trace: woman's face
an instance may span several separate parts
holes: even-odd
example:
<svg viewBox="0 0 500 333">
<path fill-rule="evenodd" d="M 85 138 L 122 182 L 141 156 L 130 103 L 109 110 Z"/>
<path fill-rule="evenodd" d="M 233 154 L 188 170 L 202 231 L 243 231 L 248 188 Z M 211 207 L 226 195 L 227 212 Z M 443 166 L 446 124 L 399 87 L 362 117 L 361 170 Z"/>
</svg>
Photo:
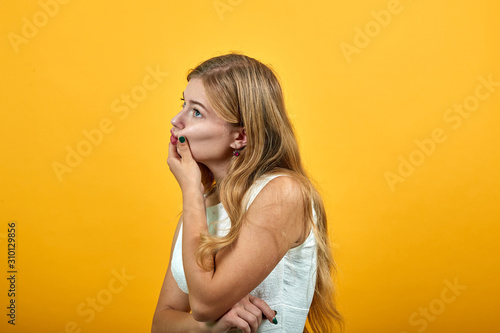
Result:
<svg viewBox="0 0 500 333">
<path fill-rule="evenodd" d="M 171 144 L 177 145 L 179 136 L 184 136 L 188 141 L 193 157 L 196 161 L 204 164 L 211 169 L 216 163 L 226 163 L 231 159 L 234 148 L 242 148 L 235 145 L 235 141 L 238 137 L 240 130 L 221 118 L 215 113 L 206 96 L 204 87 L 201 79 L 194 78 L 189 81 L 183 94 L 184 102 L 182 110 L 170 121 L 173 126 L 171 133 Z"/>
</svg>

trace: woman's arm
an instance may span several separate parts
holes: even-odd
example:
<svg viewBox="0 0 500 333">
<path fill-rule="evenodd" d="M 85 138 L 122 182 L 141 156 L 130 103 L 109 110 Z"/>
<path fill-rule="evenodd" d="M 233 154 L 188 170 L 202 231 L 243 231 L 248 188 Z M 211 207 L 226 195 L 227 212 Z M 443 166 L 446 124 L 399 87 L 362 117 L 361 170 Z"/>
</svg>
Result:
<svg viewBox="0 0 500 333">
<path fill-rule="evenodd" d="M 178 286 L 171 272 L 171 264 L 169 263 L 160 294 L 153 320 L 152 333 L 173 332 L 210 332 L 206 326 L 202 323 L 196 322 L 190 313 L 190 309 L 188 295 L 183 292 Z M 179 220 L 173 239 L 170 256 L 170 262 L 171 262 L 173 250 L 178 236 L 181 220 Z"/>
<path fill-rule="evenodd" d="M 195 254 L 200 242 L 200 233 L 208 233 L 204 200 L 200 186 L 201 178 L 197 164 L 192 158 L 187 142 L 176 145 L 182 158 L 176 153 L 176 147 L 171 146 L 168 163 L 182 190 L 183 196 L 184 227 L 183 236 L 183 261 L 186 278 L 189 290 L 189 301 L 194 318 L 200 321 L 211 321 L 220 317 L 242 298 L 259 285 L 274 268 L 286 253 L 305 233 L 303 213 L 302 191 L 299 183 L 289 177 L 278 177 L 268 183 L 255 199 L 247 212 L 246 219 L 240 231 L 239 237 L 231 247 L 219 251 L 215 259 L 215 268 L 207 272 L 197 264 Z"/>
<path fill-rule="evenodd" d="M 246 296 L 233 306 L 232 309 L 216 322 L 211 324 L 195 321 L 190 311 L 188 295 L 183 292 L 178 286 L 171 272 L 171 266 L 169 263 L 160 294 L 156 310 L 154 315 L 152 329 L 152 333 L 175 332 L 198 332 L 217 333 L 226 332 L 233 327 L 238 328 L 247 333 L 255 332 L 260 325 L 262 320 L 262 313 L 265 312 L 270 320 L 274 317 L 274 313 L 264 301 L 250 295 Z M 170 258 L 172 256 L 173 251 L 178 235 L 181 222 L 179 220 L 173 239 Z"/>
</svg>

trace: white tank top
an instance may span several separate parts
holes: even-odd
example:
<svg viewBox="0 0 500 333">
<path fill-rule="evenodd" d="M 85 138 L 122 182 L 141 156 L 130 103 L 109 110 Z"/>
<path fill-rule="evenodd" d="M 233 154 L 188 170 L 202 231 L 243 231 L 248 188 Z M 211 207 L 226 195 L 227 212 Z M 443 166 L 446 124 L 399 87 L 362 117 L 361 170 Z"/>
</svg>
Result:
<svg viewBox="0 0 500 333">
<path fill-rule="evenodd" d="M 277 332 L 296 333 L 303 332 L 304 327 L 315 289 L 316 275 L 316 241 L 312 229 L 306 240 L 300 245 L 289 250 L 273 270 L 250 294 L 264 300 L 272 309 L 277 311 L 278 325 L 271 324 L 268 320 L 263 320 L 257 332 Z M 222 236 L 227 234 L 231 225 L 228 216 L 221 203 L 206 208 L 207 219 L 210 233 Z M 171 265 L 172 274 L 182 292 L 188 293 L 187 285 L 182 262 L 182 225 L 181 225 L 173 253 Z M 248 200 L 247 209 L 264 186 L 273 179 L 282 175 L 272 175 L 263 177 L 254 183 L 247 195 Z M 318 218 L 313 210 L 314 223 Z"/>
</svg>

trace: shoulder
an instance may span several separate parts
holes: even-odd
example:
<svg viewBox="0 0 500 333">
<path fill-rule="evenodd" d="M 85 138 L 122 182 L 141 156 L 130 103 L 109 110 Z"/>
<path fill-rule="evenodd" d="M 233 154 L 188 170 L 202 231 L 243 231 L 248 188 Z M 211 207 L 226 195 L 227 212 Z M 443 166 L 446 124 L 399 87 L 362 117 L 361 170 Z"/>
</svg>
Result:
<svg viewBox="0 0 500 333">
<path fill-rule="evenodd" d="M 254 187 L 255 185 L 254 194 L 255 200 L 274 203 L 292 204 L 301 205 L 303 198 L 303 191 L 302 184 L 290 174 L 278 173 L 280 174 L 275 174 L 265 175 L 255 182 Z"/>
<path fill-rule="evenodd" d="M 302 240 L 307 230 L 304 217 L 306 209 L 302 183 L 298 180 L 288 174 L 278 176 L 274 175 L 261 177 L 254 185 L 262 188 L 257 193 L 253 192 L 247 205 L 246 219 L 247 221 L 246 226 L 255 225 L 259 227 L 253 234 L 264 231 L 270 234 L 281 235 L 276 239 L 271 240 L 282 244 L 287 251 L 296 244 Z"/>
<path fill-rule="evenodd" d="M 272 175 L 267 177 L 272 177 L 264 188 L 268 188 L 281 193 L 286 194 L 300 193 L 302 191 L 302 187 L 299 181 L 295 179 L 292 175 L 282 174 Z"/>
</svg>

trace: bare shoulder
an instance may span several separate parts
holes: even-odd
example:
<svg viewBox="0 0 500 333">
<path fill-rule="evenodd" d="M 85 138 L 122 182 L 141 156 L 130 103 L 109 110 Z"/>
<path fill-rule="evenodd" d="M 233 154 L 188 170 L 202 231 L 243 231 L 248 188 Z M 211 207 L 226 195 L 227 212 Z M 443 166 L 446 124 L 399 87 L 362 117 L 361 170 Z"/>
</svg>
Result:
<svg viewBox="0 0 500 333">
<path fill-rule="evenodd" d="M 288 175 L 281 175 L 269 181 L 260 191 L 256 196 L 249 208 L 248 213 L 257 213 L 261 214 L 265 212 L 273 212 L 286 219 L 288 224 L 293 220 L 298 219 L 302 219 L 301 213 L 304 208 L 304 203 L 302 185 L 299 181 Z"/>
<path fill-rule="evenodd" d="M 273 204 L 288 205 L 292 206 L 296 208 L 301 208 L 303 204 L 303 193 L 302 184 L 291 176 L 289 175 L 281 175 L 269 181 L 262 189 L 256 197 L 255 202 L 257 204 L 269 203 Z"/>
<path fill-rule="evenodd" d="M 288 175 L 282 175 L 271 180 L 264 186 L 248 209 L 246 226 L 256 226 L 259 228 L 252 233 L 252 237 L 261 232 L 272 234 L 277 237 L 269 240 L 281 245 L 284 250 L 283 254 L 292 247 L 302 242 L 304 235 L 308 233 L 308 229 L 304 221 L 304 204 L 302 184 L 299 181 Z"/>
</svg>

